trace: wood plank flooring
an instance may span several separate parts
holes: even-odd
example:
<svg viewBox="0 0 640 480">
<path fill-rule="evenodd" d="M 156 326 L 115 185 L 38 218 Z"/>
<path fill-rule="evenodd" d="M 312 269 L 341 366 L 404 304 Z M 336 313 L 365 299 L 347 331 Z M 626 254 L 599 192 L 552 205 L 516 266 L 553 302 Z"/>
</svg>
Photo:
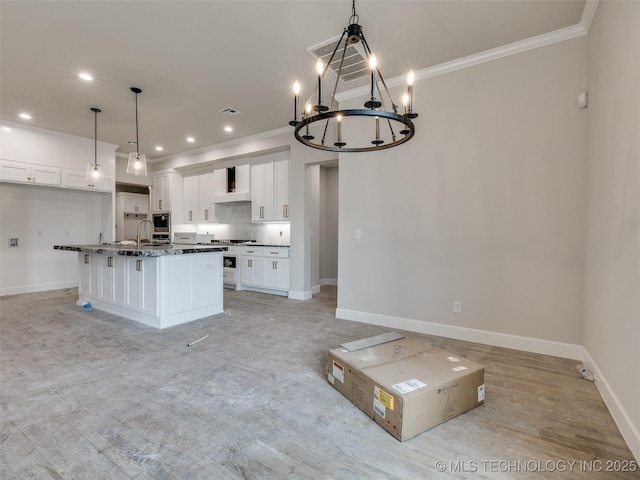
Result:
<svg viewBox="0 0 640 480">
<path fill-rule="evenodd" d="M 386 328 L 334 319 L 336 288 L 324 286 L 322 292 L 305 302 L 251 292 L 225 291 L 225 313 L 163 331 L 155 330 L 109 314 L 76 306 L 77 292 L 60 290 L 0 298 L 1 433 L 0 472 L 1 479 L 384 479 L 639 479 L 640 471 L 593 383 L 583 380 L 576 371 L 576 361 L 436 337 L 415 335 L 436 346 L 486 366 L 486 404 L 402 443 L 383 430 L 328 384 L 323 373 L 328 351 L 342 343 L 390 331 Z M 209 334 L 208 338 L 192 346 L 186 344 Z"/>
</svg>

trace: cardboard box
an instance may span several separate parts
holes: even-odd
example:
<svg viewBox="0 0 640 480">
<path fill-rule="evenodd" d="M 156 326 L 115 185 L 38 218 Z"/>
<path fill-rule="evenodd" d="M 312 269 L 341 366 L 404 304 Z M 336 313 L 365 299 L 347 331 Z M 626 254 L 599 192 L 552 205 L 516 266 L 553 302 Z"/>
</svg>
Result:
<svg viewBox="0 0 640 480">
<path fill-rule="evenodd" d="M 484 367 L 459 356 L 451 354 L 411 337 L 404 337 L 394 332 L 350 343 L 330 351 L 327 366 L 327 377 L 330 384 L 401 442 L 445 421 L 484 403 Z"/>
</svg>

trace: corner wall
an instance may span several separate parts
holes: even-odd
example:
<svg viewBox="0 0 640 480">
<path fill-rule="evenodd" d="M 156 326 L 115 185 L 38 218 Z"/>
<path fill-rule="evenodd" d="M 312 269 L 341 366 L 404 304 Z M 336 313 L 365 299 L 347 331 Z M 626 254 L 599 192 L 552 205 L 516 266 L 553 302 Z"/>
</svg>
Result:
<svg viewBox="0 0 640 480">
<path fill-rule="evenodd" d="M 585 347 L 589 354 L 591 367 L 596 369 L 596 383 L 636 458 L 640 459 L 640 341 L 640 58 L 637 53 L 640 42 L 640 3 L 601 1 L 589 33 L 589 59 L 588 77 L 589 87 L 588 132 L 586 262 L 584 306 Z"/>
</svg>

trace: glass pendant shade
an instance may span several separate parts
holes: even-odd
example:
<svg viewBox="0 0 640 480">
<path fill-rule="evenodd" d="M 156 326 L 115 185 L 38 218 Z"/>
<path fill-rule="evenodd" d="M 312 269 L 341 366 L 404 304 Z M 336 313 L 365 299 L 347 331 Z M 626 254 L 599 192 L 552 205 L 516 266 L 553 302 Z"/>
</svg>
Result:
<svg viewBox="0 0 640 480">
<path fill-rule="evenodd" d="M 91 110 L 94 114 L 94 162 L 89 164 L 87 168 L 86 179 L 87 185 L 93 187 L 104 179 L 104 172 L 100 165 L 97 162 L 97 115 L 101 110 L 92 106 Z"/>
<path fill-rule="evenodd" d="M 135 152 L 131 152 L 129 155 L 127 170 L 126 170 L 128 174 L 144 176 L 148 175 L 147 174 L 147 168 L 146 155 Z"/>
<path fill-rule="evenodd" d="M 131 91 L 135 94 L 136 129 L 136 152 L 130 152 L 126 172 L 131 175 L 146 176 L 147 174 L 147 168 L 146 155 L 139 153 L 139 149 L 138 120 L 138 94 L 141 93 L 141 89 L 137 87 L 131 87 Z"/>
<path fill-rule="evenodd" d="M 104 178 L 104 174 L 103 170 L 101 166 L 97 164 L 92 163 L 87 166 L 86 181 L 88 186 L 95 186 L 96 184 L 101 182 Z"/>
</svg>

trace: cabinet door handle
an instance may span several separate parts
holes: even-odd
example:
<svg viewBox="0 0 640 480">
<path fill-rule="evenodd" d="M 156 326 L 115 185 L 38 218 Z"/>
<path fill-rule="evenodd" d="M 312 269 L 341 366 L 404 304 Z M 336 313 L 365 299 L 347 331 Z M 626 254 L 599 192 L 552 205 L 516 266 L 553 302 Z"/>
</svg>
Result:
<svg viewBox="0 0 640 480">
<path fill-rule="evenodd" d="M 142 260 L 136 260 L 136 270 L 138 271 L 142 271 Z"/>
<path fill-rule="evenodd" d="M 89 264 L 90 263 L 89 258 L 90 258 L 90 254 L 84 254 L 84 262 L 85 264 Z"/>
<path fill-rule="evenodd" d="M 260 209 L 260 218 L 264 218 L 264 206 L 261 206 Z"/>
<path fill-rule="evenodd" d="M 250 258 L 248 261 L 248 266 L 251 267 L 252 267 L 252 261 Z"/>
<path fill-rule="evenodd" d="M 162 199 L 160 199 L 159 202 L 159 210 L 162 210 Z"/>
<path fill-rule="evenodd" d="M 208 214 L 208 210 L 207 208 L 204 212 L 205 221 L 206 220 L 208 221 L 209 219 Z"/>
<path fill-rule="evenodd" d="M 189 221 L 192 221 L 192 210 L 189 210 L 189 214 L 188 215 Z"/>
<path fill-rule="evenodd" d="M 289 205 L 287 204 L 285 205 L 286 209 L 286 218 L 289 218 Z"/>
<path fill-rule="evenodd" d="M 113 257 L 108 257 L 107 260 L 107 266 L 109 267 L 113 267 Z"/>
<path fill-rule="evenodd" d="M 277 261 L 273 261 L 272 264 L 272 269 L 277 269 Z"/>
</svg>

